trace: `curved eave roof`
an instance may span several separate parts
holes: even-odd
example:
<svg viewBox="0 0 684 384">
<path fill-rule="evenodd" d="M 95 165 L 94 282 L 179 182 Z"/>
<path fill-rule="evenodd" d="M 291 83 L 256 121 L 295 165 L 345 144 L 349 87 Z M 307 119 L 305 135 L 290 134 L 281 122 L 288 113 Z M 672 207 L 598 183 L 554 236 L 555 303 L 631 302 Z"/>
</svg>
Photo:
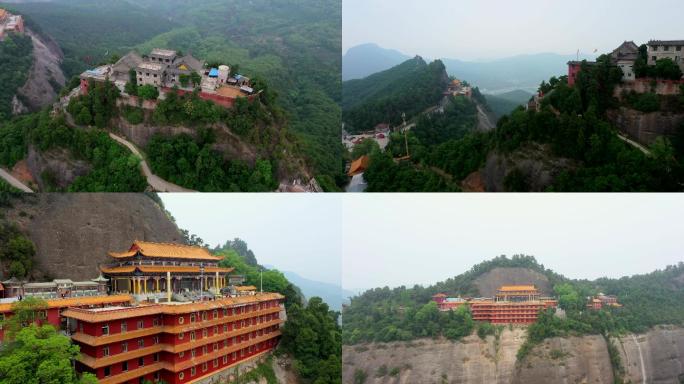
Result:
<svg viewBox="0 0 684 384">
<path fill-rule="evenodd" d="M 139 253 L 144 257 L 174 259 L 206 261 L 219 261 L 223 258 L 211 254 L 207 249 L 201 247 L 170 243 L 161 243 L 147 242 L 136 240 L 131 246 L 127 252 L 110 252 L 109 254 L 111 257 L 119 259 L 132 257 Z"/>
</svg>

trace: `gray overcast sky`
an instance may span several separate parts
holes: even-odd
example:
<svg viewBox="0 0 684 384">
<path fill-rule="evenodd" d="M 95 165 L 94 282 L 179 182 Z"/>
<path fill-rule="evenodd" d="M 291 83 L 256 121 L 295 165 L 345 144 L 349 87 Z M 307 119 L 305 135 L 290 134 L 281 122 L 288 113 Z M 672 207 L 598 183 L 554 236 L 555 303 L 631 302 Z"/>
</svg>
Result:
<svg viewBox="0 0 684 384">
<path fill-rule="evenodd" d="M 535 256 L 540 263 L 570 278 L 618 277 L 651 272 L 684 260 L 681 219 L 684 215 L 684 195 L 603 194 L 599 195 L 550 194 L 496 195 L 413 194 L 409 195 L 383 195 L 345 196 L 343 203 L 343 288 L 353 290 L 377 287 L 422 284 L 428 285 L 462 273 L 478 263 L 500 255 L 527 254 Z"/>
<path fill-rule="evenodd" d="M 597 48 L 599 53 L 610 52 L 625 40 L 633 40 L 640 44 L 652 39 L 684 39 L 681 18 L 684 13 L 684 0 L 576 0 L 572 1 L 538 0 L 343 0 L 343 50 L 364 43 L 376 43 L 386 48 L 396 49 L 410 55 L 420 54 L 429 58 L 450 58 L 471 60 L 499 58 L 521 54 L 548 52 L 573 55 L 578 49 L 585 54 L 590 54 Z"/>
<path fill-rule="evenodd" d="M 259 263 L 272 265 L 281 270 L 292 271 L 306 278 L 340 285 L 341 275 L 341 200 L 339 195 L 306 194 L 194 194 L 172 193 L 160 195 L 167 209 L 175 217 L 179 227 L 196 234 L 212 246 L 238 237 L 246 241 L 255 254 Z"/>
</svg>

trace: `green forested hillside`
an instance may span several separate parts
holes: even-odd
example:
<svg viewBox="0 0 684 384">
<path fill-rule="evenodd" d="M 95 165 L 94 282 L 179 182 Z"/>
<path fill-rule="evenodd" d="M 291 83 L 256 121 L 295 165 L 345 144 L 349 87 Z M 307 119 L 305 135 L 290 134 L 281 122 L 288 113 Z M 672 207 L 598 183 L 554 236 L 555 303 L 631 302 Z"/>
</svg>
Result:
<svg viewBox="0 0 684 384">
<path fill-rule="evenodd" d="M 620 139 L 606 116 L 606 111 L 622 105 L 613 95 L 615 87 L 621 80 L 621 70 L 611 64 L 608 56 L 601 56 L 597 65 L 584 67 L 574 87 L 568 87 L 567 77 L 551 78 L 549 83 L 543 82 L 539 88 L 545 95 L 540 113 L 519 108 L 499 120 L 494 131 L 470 133 L 459 139 L 445 140 L 430 147 L 425 151 L 416 151 L 411 160 L 440 170 L 457 183 L 473 172 L 483 169 L 487 155 L 494 153 L 504 156 L 523 153 L 529 145 L 536 144 L 548 146 L 552 158 L 570 159 L 574 165 L 562 169 L 545 190 L 552 191 L 608 192 L 613 191 L 681 191 L 684 187 L 684 144 L 684 126 L 673 139 L 659 138 L 650 146 L 648 155 Z M 514 170 L 507 174 L 504 183 L 508 191 L 530 191 L 531 179 L 514 165 Z M 666 112 L 684 109 L 684 99 L 675 97 L 655 102 L 668 106 Z M 412 181 L 407 179 L 403 181 L 390 180 L 373 189 L 385 191 Z M 652 101 L 627 95 L 626 102 L 647 105 Z M 446 184 L 432 183 L 433 192 L 451 190 Z M 402 146 L 403 137 L 393 137 L 389 147 Z M 541 163 L 550 159 L 535 159 Z"/>
<path fill-rule="evenodd" d="M 26 16 L 31 22 L 31 27 L 36 25 L 39 30 L 55 39 L 65 54 L 63 69 L 67 78 L 76 75 L 98 63 L 109 59 L 112 54 L 123 52 L 152 37 L 173 28 L 175 24 L 164 18 L 136 7 L 123 0 L 60 0 L 52 2 L 30 2 L 6 5 L 11 9 Z"/>
<path fill-rule="evenodd" d="M 334 190 L 343 182 L 342 146 L 339 141 L 341 49 L 341 9 L 340 0 L 256 0 L 247 2 L 238 0 L 168 1 L 144 0 L 137 1 L 71 0 L 58 0 L 50 3 L 12 4 L 14 8 L 30 17 L 46 33 L 54 37 L 66 52 L 64 66 L 69 76 L 103 61 L 110 61 L 134 48 L 144 53 L 155 47 L 177 49 L 207 61 L 228 63 L 248 77 L 264 79 L 278 96 L 277 106 L 285 110 L 289 129 L 296 134 L 301 145 L 297 149 L 306 160 L 319 182 L 325 189 Z"/>
<path fill-rule="evenodd" d="M 33 61 L 33 45 L 30 37 L 16 34 L 9 34 L 4 41 L 0 41 L 0 121 L 7 119 L 11 116 L 12 112 L 11 104 L 17 90 L 26 82 L 29 70 Z"/>
<path fill-rule="evenodd" d="M 409 340 L 420 337 L 444 336 L 454 338 L 462 336 L 465 330 L 473 331 L 475 326 L 467 310 L 453 314 L 439 313 L 431 300 L 432 295 L 442 292 L 451 295 L 477 297 L 480 293 L 474 283 L 478 277 L 495 268 L 525 268 L 541 273 L 546 276 L 553 287 L 560 306 L 566 311 L 566 319 L 542 316 L 539 322 L 528 330 L 531 345 L 547 337 L 568 334 L 617 334 L 628 331 L 642 332 L 653 326 L 663 324 L 684 325 L 684 263 L 647 274 L 617 279 L 602 278 L 593 281 L 569 279 L 546 268 L 531 256 L 501 256 L 477 265 L 465 273 L 427 287 L 417 285 L 411 288 L 403 286 L 391 289 L 387 287 L 373 289 L 351 299 L 351 303 L 343 312 L 343 341 L 348 344 L 373 341 Z M 599 292 L 616 295 L 623 308 L 610 308 L 599 311 L 584 311 L 587 297 Z M 531 346 L 523 348 L 523 354 Z"/>
<path fill-rule="evenodd" d="M 58 148 L 65 149 L 71 158 L 82 160 L 90 164 L 92 170 L 86 175 L 77 177 L 68 188 L 68 192 L 143 192 L 148 185 L 140 170 L 140 161 L 123 147 L 114 142 L 105 132 L 98 130 L 87 130 L 70 127 L 62 117 L 52 118 L 46 111 L 20 117 L 0 125 L 0 165 L 11 167 L 26 155 L 28 145 L 32 145 L 40 151 L 47 151 Z M 50 175 L 41 175 L 47 183 L 51 179 Z"/>
<path fill-rule="evenodd" d="M 464 142 L 463 149 L 478 148 L 471 145 L 472 137 L 480 134 L 473 133 L 477 125 L 477 112 L 475 104 L 469 99 L 452 97 L 445 106 L 443 113 L 433 113 L 422 115 L 417 119 L 416 126 L 405 136 L 394 132 L 390 137 L 390 142 L 385 152 L 376 151 L 372 152 L 369 168 L 363 175 L 368 184 L 367 192 L 399 191 L 404 192 L 452 191 L 459 191 L 458 181 L 465 176 L 459 173 L 449 174 L 445 172 L 453 163 L 469 165 L 474 162 L 479 165 L 480 159 L 473 161 L 467 156 L 454 159 L 445 156 L 443 148 L 445 143 Z M 399 163 L 394 162 L 393 158 L 406 156 L 406 142 L 412 159 Z M 453 153 L 458 155 L 463 151 L 457 150 Z"/>
<path fill-rule="evenodd" d="M 393 68 L 370 76 L 364 79 L 345 81 L 342 86 L 342 97 L 343 119 L 347 132 L 357 132 L 371 129 L 379 123 L 389 123 L 393 125 L 399 125 L 402 121 L 402 114 L 406 114 L 406 121 L 411 119 L 427 109 L 436 105 L 443 95 L 449 80 L 442 62 L 438 60 L 428 65 L 421 57 L 416 57 Z"/>
</svg>

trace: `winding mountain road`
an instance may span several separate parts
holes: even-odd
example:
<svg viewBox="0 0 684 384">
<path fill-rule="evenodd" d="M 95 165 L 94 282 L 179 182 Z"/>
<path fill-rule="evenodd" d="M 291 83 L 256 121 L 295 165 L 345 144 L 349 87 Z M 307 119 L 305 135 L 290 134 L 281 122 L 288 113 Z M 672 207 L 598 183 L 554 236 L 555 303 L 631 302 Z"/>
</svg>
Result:
<svg viewBox="0 0 684 384">
<path fill-rule="evenodd" d="M 647 148 L 640 144 L 619 133 L 617 133 L 618 138 L 636 148 L 643 152 L 643 153 L 647 155 L 651 155 L 651 152 Z"/>
<path fill-rule="evenodd" d="M 167 181 L 152 173 L 152 172 L 148 164 L 136 146 L 122 137 L 109 132 L 110 139 L 111 138 L 124 146 L 132 152 L 137 157 L 141 160 L 141 168 L 145 177 L 146 177 L 148 183 L 156 192 L 196 192 L 196 191 L 188 189 L 182 187 Z"/>
<path fill-rule="evenodd" d="M 1 177 L 11 185 L 11 186 L 20 190 L 27 193 L 33 193 L 34 191 L 17 179 L 4 169 L 0 167 L 0 177 Z"/>
</svg>

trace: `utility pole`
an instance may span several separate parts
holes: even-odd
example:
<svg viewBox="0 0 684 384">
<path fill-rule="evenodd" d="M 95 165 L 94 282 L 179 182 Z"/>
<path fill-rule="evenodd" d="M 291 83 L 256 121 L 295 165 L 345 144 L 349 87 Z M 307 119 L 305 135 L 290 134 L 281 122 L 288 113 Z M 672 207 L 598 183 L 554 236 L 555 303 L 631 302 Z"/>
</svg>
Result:
<svg viewBox="0 0 684 384">
<path fill-rule="evenodd" d="M 260 292 L 263 293 L 263 266 L 260 270 Z"/>
</svg>

